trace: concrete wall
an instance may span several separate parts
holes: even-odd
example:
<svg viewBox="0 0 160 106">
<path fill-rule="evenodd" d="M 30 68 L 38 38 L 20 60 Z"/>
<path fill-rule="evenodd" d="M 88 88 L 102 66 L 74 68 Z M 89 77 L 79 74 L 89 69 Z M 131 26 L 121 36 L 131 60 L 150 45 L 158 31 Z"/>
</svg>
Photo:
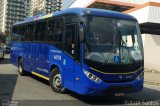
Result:
<svg viewBox="0 0 160 106">
<path fill-rule="evenodd" d="M 141 36 L 143 37 L 145 42 L 144 43 L 144 53 L 145 65 L 146 71 L 150 71 L 152 70 L 159 71 L 160 73 L 160 35 L 153 35 L 149 34 L 145 34 Z"/>
</svg>

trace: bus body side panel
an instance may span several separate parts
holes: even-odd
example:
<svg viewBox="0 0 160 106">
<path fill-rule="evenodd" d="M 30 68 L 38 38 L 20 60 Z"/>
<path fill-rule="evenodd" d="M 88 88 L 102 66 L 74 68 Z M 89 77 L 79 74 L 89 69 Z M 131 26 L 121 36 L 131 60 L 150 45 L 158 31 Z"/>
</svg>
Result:
<svg viewBox="0 0 160 106">
<path fill-rule="evenodd" d="M 32 71 L 33 71 L 40 74 L 41 72 L 42 70 L 43 72 L 42 66 L 43 68 L 43 61 L 45 60 L 42 60 L 42 48 L 43 50 L 42 45 L 44 44 L 36 43 L 35 44 L 35 49 L 34 47 L 35 51 L 35 54 L 33 66 Z"/>
<path fill-rule="evenodd" d="M 24 70 L 30 72 L 32 67 L 31 60 L 31 55 L 32 43 L 22 43 L 23 47 L 23 56 L 22 57 L 24 66 Z"/>
<path fill-rule="evenodd" d="M 35 64 L 35 68 L 34 69 L 40 74 L 46 77 L 49 77 L 49 62 L 48 58 L 49 52 L 49 45 L 44 43 L 40 44 L 38 44 L 37 50 L 36 54 L 37 52 L 37 56 L 38 60 L 36 60 Z"/>
<path fill-rule="evenodd" d="M 62 80 L 64 87 L 69 89 L 70 90 L 74 91 L 74 81 L 75 77 L 74 72 L 74 60 L 68 55 L 62 51 L 58 49 L 57 48 L 52 46 L 51 44 L 49 47 L 49 58 L 50 68 L 53 64 L 54 65 L 58 67 L 60 71 L 62 76 Z"/>
<path fill-rule="evenodd" d="M 32 67 L 31 71 L 38 72 L 36 69 L 36 63 L 38 58 L 37 57 L 38 51 L 39 53 L 38 48 L 38 44 L 37 43 L 33 43 L 32 46 L 31 54 L 32 60 L 31 59 L 32 63 Z"/>
<path fill-rule="evenodd" d="M 63 57 L 63 67 L 62 65 L 63 69 L 63 74 L 64 86 L 69 89 L 73 91 L 75 90 L 74 84 L 75 82 L 75 61 L 72 59 L 74 58 L 72 58 L 66 54 L 64 52 Z"/>
<path fill-rule="evenodd" d="M 12 64 L 18 67 L 18 61 L 19 57 L 23 57 L 23 45 L 21 43 L 17 42 L 12 42 L 11 47 L 11 51 L 10 55 L 11 61 Z"/>
<path fill-rule="evenodd" d="M 18 49 L 18 43 L 12 42 L 11 45 L 11 51 L 10 55 L 11 63 L 16 66 L 18 66 L 18 51 L 19 47 Z"/>
</svg>

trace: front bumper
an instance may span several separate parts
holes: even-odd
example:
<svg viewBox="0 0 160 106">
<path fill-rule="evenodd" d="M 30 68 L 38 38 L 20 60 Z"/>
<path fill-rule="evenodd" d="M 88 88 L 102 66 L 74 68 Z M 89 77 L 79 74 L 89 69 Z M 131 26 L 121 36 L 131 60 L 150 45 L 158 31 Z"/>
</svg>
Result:
<svg viewBox="0 0 160 106">
<path fill-rule="evenodd" d="M 103 82 L 97 83 L 96 83 L 87 79 L 88 81 L 87 80 L 88 84 L 85 86 L 86 85 L 82 86 L 81 87 L 79 93 L 83 95 L 114 95 L 116 93 L 125 93 L 123 94 L 129 93 L 138 92 L 142 91 L 143 88 L 144 78 L 143 76 L 142 78 L 138 80 L 136 79 L 130 82 L 116 83 L 108 83 L 101 81 Z"/>
</svg>

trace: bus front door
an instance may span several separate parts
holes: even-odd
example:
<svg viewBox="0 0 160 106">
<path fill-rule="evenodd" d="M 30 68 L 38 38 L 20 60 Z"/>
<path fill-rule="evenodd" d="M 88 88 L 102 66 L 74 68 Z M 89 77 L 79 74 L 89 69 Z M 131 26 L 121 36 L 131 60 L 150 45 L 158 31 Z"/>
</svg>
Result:
<svg viewBox="0 0 160 106">
<path fill-rule="evenodd" d="M 63 79 L 65 87 L 69 88 L 70 90 L 74 90 L 75 86 L 75 61 L 74 59 L 75 55 L 74 51 L 75 53 L 75 37 L 77 33 L 76 30 L 76 26 L 78 25 L 74 24 L 68 24 L 67 26 L 66 24 L 65 37 L 65 45 L 64 43 L 65 47 L 64 45 L 65 49 L 65 55 L 63 60 L 64 70 L 63 76 L 64 80 Z"/>
</svg>

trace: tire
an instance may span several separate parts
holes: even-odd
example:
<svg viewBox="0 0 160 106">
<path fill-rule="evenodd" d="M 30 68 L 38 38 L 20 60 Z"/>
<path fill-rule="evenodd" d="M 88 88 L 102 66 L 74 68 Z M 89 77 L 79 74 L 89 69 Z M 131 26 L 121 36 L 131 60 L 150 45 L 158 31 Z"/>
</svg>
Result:
<svg viewBox="0 0 160 106">
<path fill-rule="evenodd" d="M 23 67 L 23 63 L 22 59 L 19 59 L 18 66 L 18 71 L 21 76 L 24 76 L 25 75 L 25 71 Z"/>
<path fill-rule="evenodd" d="M 67 90 L 63 87 L 62 82 L 62 78 L 60 72 L 58 68 L 55 68 L 51 71 L 50 76 L 49 82 L 51 87 L 54 92 L 61 93 L 63 93 Z"/>
</svg>

